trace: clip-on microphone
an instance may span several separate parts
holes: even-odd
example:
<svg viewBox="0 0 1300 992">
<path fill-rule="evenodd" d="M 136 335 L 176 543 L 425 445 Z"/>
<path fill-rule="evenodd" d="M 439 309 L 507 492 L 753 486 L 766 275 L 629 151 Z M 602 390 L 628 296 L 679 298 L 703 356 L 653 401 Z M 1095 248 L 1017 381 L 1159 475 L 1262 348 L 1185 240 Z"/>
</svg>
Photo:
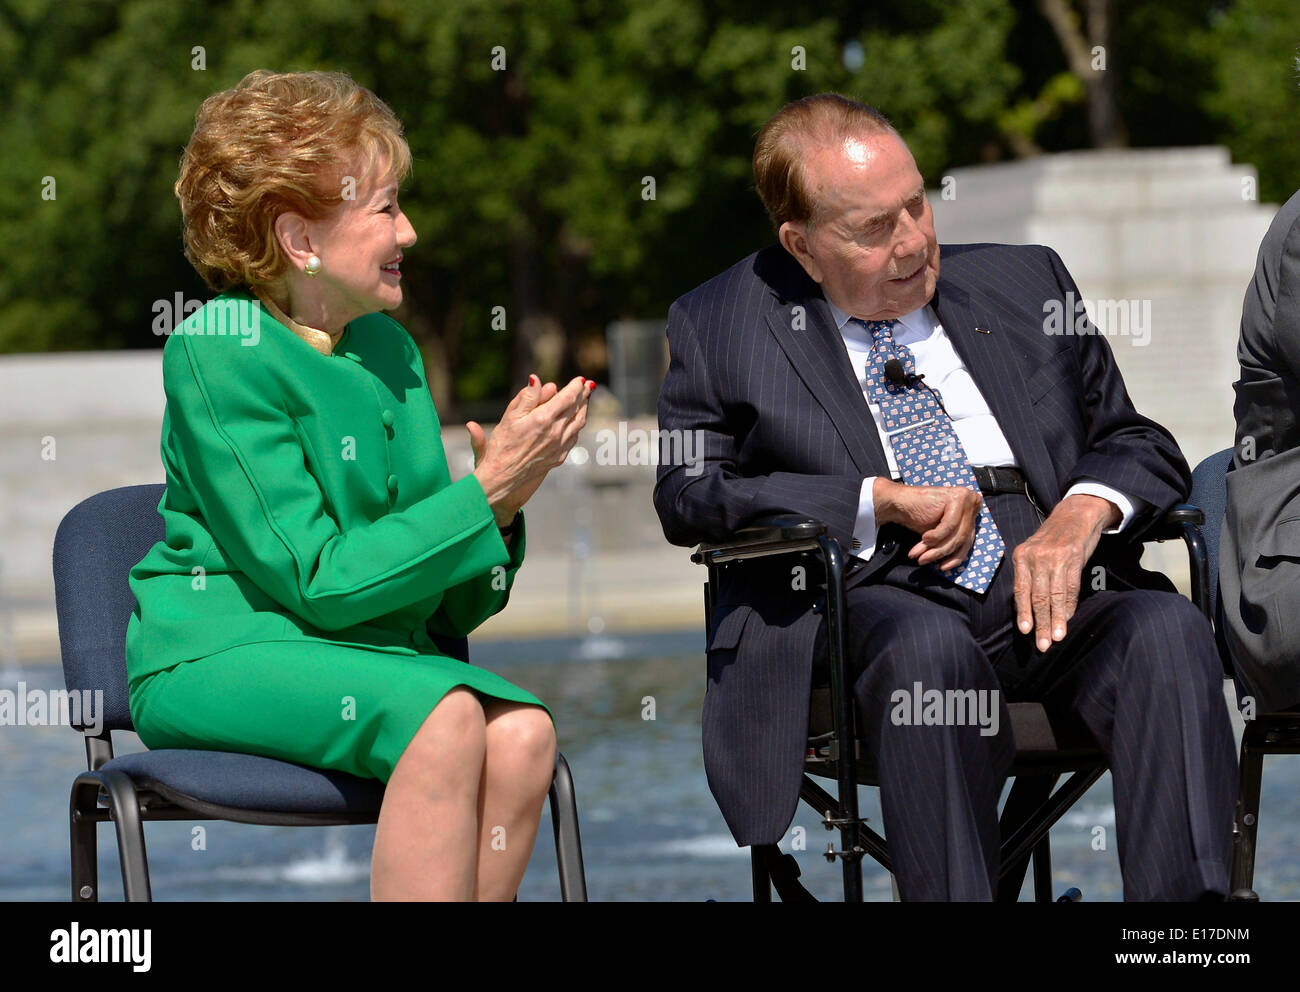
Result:
<svg viewBox="0 0 1300 992">
<path fill-rule="evenodd" d="M 909 386 L 923 379 L 924 375 L 907 374 L 901 361 L 897 358 L 890 358 L 884 365 L 883 370 L 887 378 L 892 384 Z"/>
</svg>

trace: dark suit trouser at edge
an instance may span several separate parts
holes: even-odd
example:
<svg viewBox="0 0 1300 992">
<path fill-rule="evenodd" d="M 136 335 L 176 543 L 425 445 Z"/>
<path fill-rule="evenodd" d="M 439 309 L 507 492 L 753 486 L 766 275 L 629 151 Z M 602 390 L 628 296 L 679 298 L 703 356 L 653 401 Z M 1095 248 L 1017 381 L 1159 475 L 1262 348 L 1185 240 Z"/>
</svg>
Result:
<svg viewBox="0 0 1300 992">
<path fill-rule="evenodd" d="M 893 540 L 901 546 L 900 559 L 872 584 L 855 583 L 856 569 L 846 579 L 850 667 L 864 735 L 877 761 L 884 827 L 903 900 L 989 900 L 996 890 L 999 837 L 997 802 L 1015 751 L 1006 702 L 1036 699 L 1056 718 L 1083 723 L 1110 758 L 1116 817 L 1116 839 L 1126 900 L 1192 900 L 1209 891 L 1226 895 L 1237 771 L 1220 665 L 1208 623 L 1188 600 L 1174 592 L 1108 588 L 1094 592 L 1091 574 L 1084 570 L 1080 603 L 1063 639 L 1042 654 L 1015 628 L 1013 548 L 1036 530 L 1042 518 L 1024 495 L 998 494 L 985 496 L 1008 548 L 993 583 L 983 596 L 959 588 L 903 558 L 916 537 L 898 527 L 882 527 L 878 554 Z M 911 696 L 916 682 L 928 689 L 999 689 L 997 734 L 985 736 L 973 718 L 960 726 L 894 724 L 892 694 L 902 688 Z M 825 624 L 814 657 L 824 666 Z"/>
</svg>

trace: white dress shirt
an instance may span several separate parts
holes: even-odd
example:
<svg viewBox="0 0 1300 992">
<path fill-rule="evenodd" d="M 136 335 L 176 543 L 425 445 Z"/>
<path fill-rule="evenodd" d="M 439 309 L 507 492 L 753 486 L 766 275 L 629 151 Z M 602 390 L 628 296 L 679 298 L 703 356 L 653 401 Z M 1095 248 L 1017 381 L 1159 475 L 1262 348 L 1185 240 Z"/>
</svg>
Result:
<svg viewBox="0 0 1300 992">
<path fill-rule="evenodd" d="M 892 335 L 897 344 L 906 345 L 914 355 L 917 373 L 925 375 L 925 382 L 939 392 L 971 466 L 1017 466 L 1008 442 L 973 379 L 955 351 L 934 311 L 928 304 L 899 318 Z M 878 431 L 891 474 L 897 479 L 899 473 L 892 447 L 883 427 L 880 408 L 870 397 L 865 372 L 873 344 L 870 333 L 860 325 L 849 322 L 850 316 L 827 300 Z M 1114 503 L 1123 514 L 1119 525 L 1103 532 L 1114 535 L 1127 527 L 1145 501 L 1138 497 L 1130 497 L 1096 480 L 1088 479 L 1073 483 L 1064 495 L 1085 494 L 1100 496 Z M 866 560 L 874 553 L 877 533 L 873 496 L 874 476 L 863 479 L 854 537 L 861 545 L 853 553 Z"/>
</svg>

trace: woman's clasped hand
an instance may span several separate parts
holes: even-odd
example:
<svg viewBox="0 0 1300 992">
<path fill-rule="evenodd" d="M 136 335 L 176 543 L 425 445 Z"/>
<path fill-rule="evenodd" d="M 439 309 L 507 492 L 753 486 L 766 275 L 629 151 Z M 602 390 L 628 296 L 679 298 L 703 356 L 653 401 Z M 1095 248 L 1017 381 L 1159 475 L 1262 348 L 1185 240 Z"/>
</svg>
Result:
<svg viewBox="0 0 1300 992">
<path fill-rule="evenodd" d="M 499 526 L 506 526 L 534 493 L 551 469 L 563 464 L 586 422 L 589 398 L 596 387 L 594 381 L 575 376 L 562 390 L 551 382 L 543 384 L 537 376 L 531 375 L 528 384 L 516 394 L 489 437 L 479 423 L 472 421 L 467 423 L 476 462 L 474 474 L 481 485 Z"/>
</svg>

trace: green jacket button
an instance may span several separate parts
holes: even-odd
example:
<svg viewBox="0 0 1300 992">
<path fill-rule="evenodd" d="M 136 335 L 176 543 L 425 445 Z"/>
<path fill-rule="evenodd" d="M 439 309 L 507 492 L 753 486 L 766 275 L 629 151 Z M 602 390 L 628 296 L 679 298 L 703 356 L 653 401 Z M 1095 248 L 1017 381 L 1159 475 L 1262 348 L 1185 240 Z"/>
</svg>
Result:
<svg viewBox="0 0 1300 992">
<path fill-rule="evenodd" d="M 381 417 L 383 424 L 387 427 L 393 425 L 395 418 L 395 414 L 390 410 L 386 409 L 382 411 Z"/>
<path fill-rule="evenodd" d="M 394 474 L 387 477 L 387 487 L 390 492 L 396 492 L 398 485 L 398 477 Z"/>
</svg>

